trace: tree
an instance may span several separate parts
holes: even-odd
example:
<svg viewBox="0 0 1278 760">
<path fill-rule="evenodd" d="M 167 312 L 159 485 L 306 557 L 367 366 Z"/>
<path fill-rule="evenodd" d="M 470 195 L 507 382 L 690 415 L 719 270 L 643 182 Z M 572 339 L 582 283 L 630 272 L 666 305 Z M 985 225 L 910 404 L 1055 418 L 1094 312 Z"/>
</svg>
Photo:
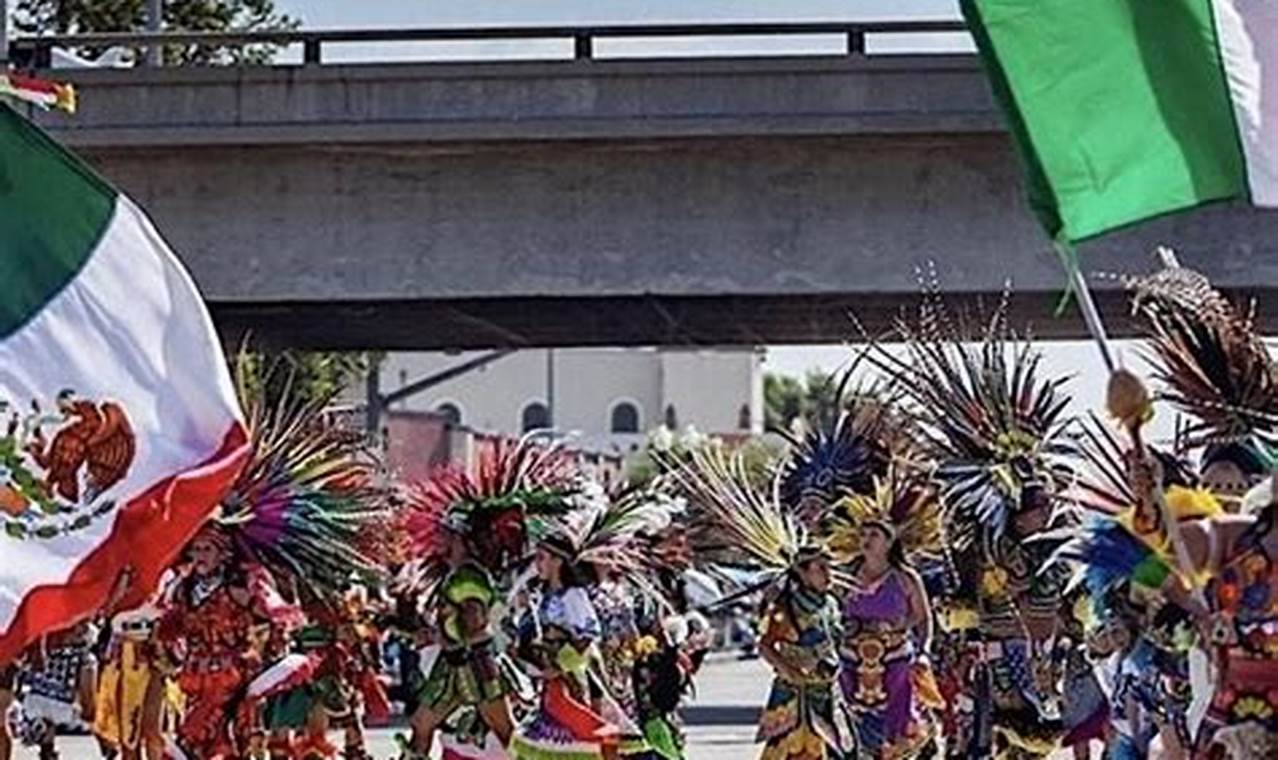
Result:
<svg viewBox="0 0 1278 760">
<path fill-rule="evenodd" d="M 13 15 L 15 28 L 26 34 L 63 34 L 143 31 L 146 27 L 146 0 L 18 0 Z M 277 12 L 274 0 L 164 0 L 164 28 L 176 30 L 225 32 L 242 31 L 274 31 L 296 29 L 300 22 L 287 15 Z M 273 57 L 277 47 L 270 45 L 232 47 L 195 45 L 187 46 L 165 46 L 164 59 L 167 65 L 201 64 L 264 63 Z M 92 58 L 101 53 L 102 49 L 86 49 L 77 52 Z"/>
<path fill-rule="evenodd" d="M 793 376 L 768 373 L 764 377 L 764 402 L 765 428 L 769 430 L 783 430 L 788 428 L 794 420 L 802 415 L 805 389 L 803 382 Z"/>
<path fill-rule="evenodd" d="M 353 384 L 361 381 L 376 355 L 368 352 L 322 352 L 287 350 L 276 353 L 267 353 L 251 350 L 242 350 L 236 360 L 240 364 L 254 391 L 259 390 L 255 385 L 265 383 L 265 397 L 270 401 L 278 400 L 287 393 L 292 397 L 310 400 L 332 401 Z"/>
<path fill-rule="evenodd" d="M 838 398 L 840 378 L 813 368 L 802 380 L 791 376 L 768 373 L 764 378 L 765 426 L 770 430 L 789 431 L 797 418 L 812 424 L 827 424 L 838 414 L 840 405 Z"/>
</svg>

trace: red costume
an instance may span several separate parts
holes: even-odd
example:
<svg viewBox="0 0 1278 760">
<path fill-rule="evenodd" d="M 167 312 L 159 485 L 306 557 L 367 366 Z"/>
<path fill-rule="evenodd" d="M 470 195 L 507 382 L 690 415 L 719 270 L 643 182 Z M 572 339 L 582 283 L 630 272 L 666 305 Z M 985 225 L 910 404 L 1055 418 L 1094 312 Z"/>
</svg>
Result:
<svg viewBox="0 0 1278 760">
<path fill-rule="evenodd" d="M 176 666 L 178 683 L 187 701 L 178 729 L 178 744 L 190 755 L 205 760 L 229 760 L 243 756 L 257 727 L 252 704 L 242 699 L 243 688 L 261 671 L 260 648 L 273 628 L 289 623 L 290 612 L 280 599 L 267 572 L 259 567 L 226 569 L 213 576 L 188 576 L 176 584 L 166 602 L 158 631 L 159 640 Z"/>
</svg>

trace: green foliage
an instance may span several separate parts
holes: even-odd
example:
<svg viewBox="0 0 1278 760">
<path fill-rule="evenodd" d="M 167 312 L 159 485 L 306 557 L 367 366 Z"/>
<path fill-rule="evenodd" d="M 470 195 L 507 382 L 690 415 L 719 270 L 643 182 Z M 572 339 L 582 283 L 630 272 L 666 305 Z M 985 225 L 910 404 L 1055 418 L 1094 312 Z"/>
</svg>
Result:
<svg viewBox="0 0 1278 760">
<path fill-rule="evenodd" d="M 765 425 L 768 430 L 790 430 L 796 420 L 803 420 L 809 424 L 823 424 L 833 420 L 839 412 L 839 378 L 813 368 L 802 380 L 786 375 L 768 373 L 764 379 Z"/>
<path fill-rule="evenodd" d="M 269 354 L 248 350 L 241 352 L 238 362 L 248 362 L 245 373 L 249 383 L 265 383 L 264 396 L 269 402 L 289 395 L 309 401 L 330 402 L 348 388 L 361 382 L 371 363 L 377 359 L 375 354 L 367 352 L 313 352 L 288 350 L 278 353 Z M 263 390 L 259 386 L 246 389 L 255 393 Z"/>
<path fill-rule="evenodd" d="M 791 376 L 772 373 L 767 373 L 764 378 L 765 428 L 770 430 L 787 429 L 794 420 L 802 416 L 805 390 L 804 384 L 798 379 Z"/>
<path fill-rule="evenodd" d="M 146 27 L 146 0 L 18 0 L 14 9 L 14 26 L 25 34 L 61 34 L 144 31 Z M 218 32 L 291 30 L 299 27 L 299 21 L 277 11 L 274 0 L 165 0 L 163 28 L 169 30 Z M 166 65 L 215 64 L 257 64 L 269 62 L 277 51 L 275 46 L 222 47 L 172 45 L 165 48 L 164 57 Z M 101 53 L 101 48 L 77 51 L 91 58 Z"/>
</svg>

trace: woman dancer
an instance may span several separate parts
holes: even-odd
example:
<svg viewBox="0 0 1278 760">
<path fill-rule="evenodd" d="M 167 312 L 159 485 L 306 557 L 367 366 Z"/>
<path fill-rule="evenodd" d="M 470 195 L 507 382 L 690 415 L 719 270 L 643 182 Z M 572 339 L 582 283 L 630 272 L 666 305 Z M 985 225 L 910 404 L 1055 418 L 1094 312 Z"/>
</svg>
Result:
<svg viewBox="0 0 1278 760">
<path fill-rule="evenodd" d="M 609 697 L 590 673 L 590 661 L 597 656 L 597 645 L 602 635 L 600 620 L 585 588 L 593 581 L 588 568 L 579 563 L 579 547 L 566 534 L 551 535 L 538 544 L 534 562 L 542 595 L 521 626 L 522 655 L 539 672 L 541 697 L 535 714 L 510 745 L 515 760 L 575 760 L 595 757 L 610 760 L 619 757 L 622 729 L 603 718 L 592 706 L 598 699 Z"/>
<path fill-rule="evenodd" d="M 853 711 L 860 755 L 869 758 L 904 758 L 916 756 L 932 739 L 931 721 L 922 712 L 925 695 L 934 706 L 940 696 L 926 666 L 932 635 L 932 611 L 922 579 L 906 559 L 906 536 L 916 550 L 920 541 L 932 550 L 940 548 L 940 519 L 934 495 L 924 488 L 903 482 L 893 486 L 890 480 L 877 487 L 877 497 L 850 497 L 845 507 L 858 531 L 859 546 L 849 566 L 853 584 L 843 604 L 840 683 L 844 699 Z"/>
</svg>

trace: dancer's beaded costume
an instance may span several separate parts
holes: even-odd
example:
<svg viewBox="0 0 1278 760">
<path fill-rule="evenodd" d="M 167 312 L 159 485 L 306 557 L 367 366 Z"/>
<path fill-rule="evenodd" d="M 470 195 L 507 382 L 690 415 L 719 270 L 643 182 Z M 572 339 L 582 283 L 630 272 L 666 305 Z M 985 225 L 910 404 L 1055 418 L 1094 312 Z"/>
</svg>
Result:
<svg viewBox="0 0 1278 760">
<path fill-rule="evenodd" d="M 978 665 L 966 690 L 977 710 L 970 716 L 977 722 L 963 730 L 973 744 L 957 751 L 990 756 L 998 744 L 1017 754 L 1044 755 L 1054 746 L 1060 730 L 1049 645 L 1056 632 L 1063 585 L 1062 572 L 1037 572 L 1052 549 L 1049 543 L 1026 540 L 1047 527 L 1052 509 L 1070 480 L 1076 446 L 1061 378 L 1041 378 L 1039 352 L 1028 342 L 1017 343 L 1006 323 L 1007 299 L 976 329 L 969 329 L 964 315 L 950 314 L 935 295 L 924 298 L 917 324 L 899 323 L 897 336 L 908 346 L 903 357 L 881 349 L 873 354 L 880 369 L 890 374 L 905 397 L 905 406 L 923 431 L 922 456 L 934 465 L 932 478 L 944 507 L 947 539 L 957 571 L 958 588 L 948 602 L 972 628 L 948 635 L 964 638 L 979 651 Z"/>
<path fill-rule="evenodd" d="M 384 491 L 375 485 L 376 467 L 362 436 L 344 428 L 324 413 L 329 397 L 303 399 L 288 391 L 268 399 L 276 377 L 274 367 L 263 371 L 259 363 L 241 354 L 236 367 L 237 388 L 246 416 L 251 448 L 250 457 L 217 516 L 196 537 L 191 546 L 203 545 L 220 559 L 215 567 L 200 569 L 190 563 L 165 600 L 156 638 L 175 671 L 184 702 L 177 733 L 178 745 L 187 756 L 203 760 L 238 759 L 265 748 L 265 728 L 260 719 L 260 702 L 277 696 L 292 683 L 273 671 L 268 683 L 258 682 L 280 646 L 305 621 L 299 606 L 284 600 L 276 583 L 295 590 L 298 601 L 310 606 L 340 604 L 340 593 L 354 574 L 376 574 L 371 526 L 384 523 Z M 332 755 L 329 747 L 307 756 Z M 283 386 L 293 388 L 291 373 Z"/>
</svg>

